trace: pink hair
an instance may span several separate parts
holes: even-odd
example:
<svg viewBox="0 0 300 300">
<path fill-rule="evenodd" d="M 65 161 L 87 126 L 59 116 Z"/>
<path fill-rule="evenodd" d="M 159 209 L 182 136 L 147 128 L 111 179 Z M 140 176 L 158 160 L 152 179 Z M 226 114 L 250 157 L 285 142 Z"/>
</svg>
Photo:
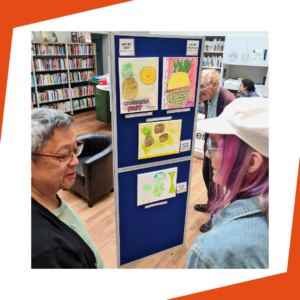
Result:
<svg viewBox="0 0 300 300">
<path fill-rule="evenodd" d="M 234 135 L 219 135 L 221 138 L 217 148 L 222 148 L 223 154 L 221 165 L 218 173 L 216 176 L 216 180 L 223 185 L 217 184 L 214 185 L 213 195 L 211 200 L 208 205 L 207 210 L 211 214 L 216 213 L 229 204 L 238 199 L 244 199 L 268 193 L 269 181 L 269 159 L 263 156 L 263 160 L 261 165 L 255 172 L 251 174 L 251 180 L 248 173 L 251 159 L 251 154 L 256 151 L 242 140 Z"/>
</svg>

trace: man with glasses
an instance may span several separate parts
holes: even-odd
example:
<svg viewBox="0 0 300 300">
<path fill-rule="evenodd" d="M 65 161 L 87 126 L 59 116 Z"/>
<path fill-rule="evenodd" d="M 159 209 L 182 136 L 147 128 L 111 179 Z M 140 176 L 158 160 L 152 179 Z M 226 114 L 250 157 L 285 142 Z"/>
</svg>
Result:
<svg viewBox="0 0 300 300">
<path fill-rule="evenodd" d="M 200 98 L 204 101 L 205 115 L 205 119 L 212 118 L 219 116 L 223 111 L 226 106 L 233 101 L 237 97 L 232 93 L 225 89 L 220 87 L 220 76 L 218 72 L 214 69 L 205 69 L 202 73 L 200 91 Z M 202 170 L 205 183 L 207 190 L 208 202 L 210 201 L 214 185 L 212 178 L 213 176 L 213 172 L 211 164 L 211 160 L 206 157 L 205 154 L 207 149 L 207 145 L 208 133 L 205 134 L 204 149 L 203 168 Z M 211 219 L 210 221 L 200 226 L 200 232 L 206 232 L 211 229 L 212 225 Z M 200 212 L 206 212 L 206 204 L 195 204 L 194 209 Z"/>
<path fill-rule="evenodd" d="M 56 194 L 61 189 L 68 189 L 73 185 L 76 175 L 76 167 L 79 162 L 77 157 L 82 151 L 84 144 L 77 141 L 71 128 L 74 121 L 72 117 L 65 113 L 57 110 L 40 108 L 31 111 L 31 190 L 32 218 L 32 268 L 104 268 L 102 259 L 98 250 L 92 241 L 82 221 L 73 209 Z"/>
</svg>

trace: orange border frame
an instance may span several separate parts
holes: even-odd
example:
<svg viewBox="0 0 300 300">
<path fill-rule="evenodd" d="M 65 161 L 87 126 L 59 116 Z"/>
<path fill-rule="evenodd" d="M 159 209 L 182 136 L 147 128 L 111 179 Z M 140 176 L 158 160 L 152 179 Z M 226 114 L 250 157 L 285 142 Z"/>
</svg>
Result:
<svg viewBox="0 0 300 300">
<path fill-rule="evenodd" d="M 298 287 L 299 283 L 298 270 L 300 266 L 300 242 L 297 238 L 300 234 L 300 228 L 299 213 L 300 209 L 297 205 L 297 200 L 300 201 L 300 160 L 299 165 L 297 186 L 291 239 L 288 266 L 287 272 L 285 273 L 224 287 L 173 299 L 178 299 L 191 300 L 206 296 L 210 299 L 256 299 L 274 299 L 285 298 L 293 295 L 291 299 L 295 299 L 297 294 L 299 294 Z M 42 3 L 36 3 L 29 5 L 23 1 L 17 0 L 3 3 L 2 10 L 1 28 L 3 28 L 2 41 L 5 41 L 0 48 L 2 63 L 2 71 L 0 74 L 0 82 L 1 86 L 0 91 L 0 144 L 1 142 L 1 137 L 7 82 L 13 29 L 21 26 L 83 12 L 122 3 L 128 2 L 132 0 L 102 0 L 96 3 L 91 2 L 86 2 L 83 7 L 82 1 L 77 0 L 73 0 L 72 3 L 54 0 L 50 3 L 52 7 L 59 7 L 59 10 L 54 10 L 48 9 L 49 4 L 45 4 L 46 10 L 42 11 Z"/>
</svg>

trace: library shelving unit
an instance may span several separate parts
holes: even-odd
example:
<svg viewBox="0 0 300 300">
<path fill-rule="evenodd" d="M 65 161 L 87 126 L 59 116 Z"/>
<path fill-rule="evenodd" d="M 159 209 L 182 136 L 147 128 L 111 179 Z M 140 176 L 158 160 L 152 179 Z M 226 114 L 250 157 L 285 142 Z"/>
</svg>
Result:
<svg viewBox="0 0 300 300">
<path fill-rule="evenodd" d="M 66 112 L 73 114 L 74 111 L 77 111 L 92 107 L 95 107 L 94 93 L 87 92 L 92 88 L 89 82 L 89 72 L 91 71 L 95 75 L 97 75 L 97 67 L 96 44 L 92 43 L 72 43 L 50 42 L 32 42 L 31 55 L 31 74 L 33 78 L 33 85 L 31 82 L 31 94 L 35 94 L 36 104 L 31 100 L 34 108 L 46 105 L 52 106 L 51 108 L 59 109 Z M 68 94 L 67 98 L 65 92 L 63 97 L 59 99 L 42 101 L 38 94 L 55 89 L 67 89 Z M 60 73 L 60 79 L 59 83 L 37 84 L 36 76 L 41 75 L 48 75 L 56 80 L 57 76 L 52 76 L 58 73 Z M 72 96 L 71 89 L 87 87 L 85 95 L 76 97 Z M 39 61 L 41 68 L 37 67 L 38 62 L 37 60 L 42 60 L 47 59 L 47 63 L 43 64 Z M 57 59 L 62 59 L 64 62 L 58 62 Z M 90 101 L 84 101 L 85 98 L 90 98 Z M 42 51 L 37 51 L 37 47 Z M 72 64 L 72 68 L 68 67 Z M 80 76 L 84 76 L 83 80 Z"/>
<path fill-rule="evenodd" d="M 218 56 L 216 57 L 222 56 L 222 60 L 221 67 L 215 66 L 202 66 L 203 69 L 216 69 L 220 74 L 220 79 L 222 79 L 224 66 L 223 67 L 223 62 L 224 58 L 223 55 L 223 51 L 215 51 L 207 50 L 205 45 L 204 52 L 204 56 Z M 223 42 L 223 49 L 224 51 L 225 43 L 225 36 L 206 36 L 206 41 L 213 41 L 217 39 L 218 40 Z M 204 58 L 203 61 L 204 63 Z"/>
</svg>

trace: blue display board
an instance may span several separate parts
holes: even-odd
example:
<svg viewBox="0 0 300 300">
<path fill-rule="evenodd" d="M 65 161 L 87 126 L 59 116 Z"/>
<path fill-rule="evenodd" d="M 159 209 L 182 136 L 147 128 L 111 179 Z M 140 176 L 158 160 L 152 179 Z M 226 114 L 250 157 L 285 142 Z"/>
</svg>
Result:
<svg viewBox="0 0 300 300">
<path fill-rule="evenodd" d="M 123 265 L 170 248 L 184 244 L 185 230 L 193 149 L 187 152 L 138 160 L 138 123 L 146 123 L 146 118 L 159 118 L 172 116 L 172 120 L 182 120 L 181 140 L 191 140 L 191 145 L 194 145 L 194 134 L 199 95 L 199 75 L 202 63 L 202 38 L 186 37 L 188 38 L 141 36 L 126 36 L 111 34 L 110 39 L 111 52 L 110 57 L 112 89 L 113 109 L 112 113 L 113 123 L 114 172 L 116 211 L 118 266 Z M 159 57 L 158 90 L 158 110 L 153 112 L 153 116 L 128 118 L 120 113 L 119 38 L 124 39 L 134 39 L 135 53 L 135 58 L 142 57 Z M 198 56 L 194 55 L 190 57 L 198 57 L 196 100 L 194 107 L 190 107 L 190 111 L 167 114 L 167 110 L 161 110 L 162 81 L 163 65 L 163 57 L 186 57 L 187 40 L 199 41 L 199 49 Z M 178 166 L 177 183 L 187 182 L 188 187 L 186 192 L 179 194 L 174 198 L 166 199 L 169 203 L 145 209 L 145 206 L 137 206 L 137 175 L 169 168 Z"/>
</svg>

